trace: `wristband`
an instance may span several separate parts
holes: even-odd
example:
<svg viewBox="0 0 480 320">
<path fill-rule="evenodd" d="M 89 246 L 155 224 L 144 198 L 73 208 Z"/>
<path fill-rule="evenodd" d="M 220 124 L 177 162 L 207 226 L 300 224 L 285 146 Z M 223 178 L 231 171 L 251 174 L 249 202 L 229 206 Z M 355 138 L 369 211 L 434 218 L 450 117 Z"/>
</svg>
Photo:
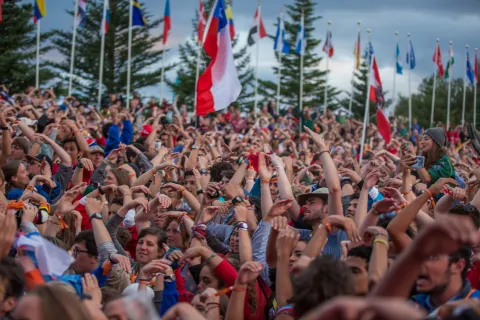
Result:
<svg viewBox="0 0 480 320">
<path fill-rule="evenodd" d="M 248 224 L 246 222 L 240 221 L 236 223 L 236 228 L 246 230 L 248 230 Z"/>
<path fill-rule="evenodd" d="M 204 194 L 204 192 L 203 188 L 201 188 L 196 191 L 198 196 L 199 193 L 200 194 Z"/>
<path fill-rule="evenodd" d="M 364 180 L 362 179 L 361 181 L 357 183 L 357 185 L 361 190 L 363 188 Z"/>
<path fill-rule="evenodd" d="M 102 186 L 99 186 L 97 189 L 100 195 L 104 195 L 105 194 L 102 189 Z"/>
<path fill-rule="evenodd" d="M 331 157 L 331 155 L 330 151 L 326 150 L 323 150 L 325 151 L 321 151 L 318 155 L 319 155 L 319 157 L 324 153 L 328 153 Z"/>
<path fill-rule="evenodd" d="M 0 130 L 4 131 L 9 130 L 9 127 L 7 126 L 3 127 L 0 127 Z"/>
<path fill-rule="evenodd" d="M 271 182 L 268 180 L 264 180 L 262 178 L 260 183 L 263 184 L 268 184 Z"/>
<path fill-rule="evenodd" d="M 213 258 L 217 256 L 217 255 L 218 254 L 214 253 L 208 258 L 207 259 L 205 262 L 205 265 L 209 263 Z"/>
<path fill-rule="evenodd" d="M 246 291 L 246 287 L 241 288 L 237 287 L 230 286 L 230 287 L 225 288 L 218 291 L 215 295 L 216 296 L 220 296 L 226 294 L 227 294 L 233 291 L 235 292 L 239 292 Z"/>
<path fill-rule="evenodd" d="M 381 243 L 385 245 L 387 248 L 387 249 L 389 248 L 389 244 L 386 240 L 377 238 L 373 241 L 373 244 L 377 243 Z"/>
<path fill-rule="evenodd" d="M 327 233 L 331 233 L 332 229 L 331 225 L 327 222 L 325 220 L 322 224 L 324 225 L 327 231 Z"/>
</svg>

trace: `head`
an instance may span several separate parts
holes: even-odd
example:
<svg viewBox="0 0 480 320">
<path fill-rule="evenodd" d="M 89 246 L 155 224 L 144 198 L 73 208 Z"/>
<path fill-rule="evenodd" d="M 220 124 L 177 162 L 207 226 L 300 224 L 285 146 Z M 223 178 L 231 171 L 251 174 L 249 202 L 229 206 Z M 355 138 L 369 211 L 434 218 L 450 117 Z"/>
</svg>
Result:
<svg viewBox="0 0 480 320">
<path fill-rule="evenodd" d="M 347 208 L 345 212 L 345 216 L 352 219 L 354 218 L 356 209 L 359 201 L 359 194 L 357 193 L 353 194 L 352 194 L 350 198 L 350 201 Z"/>
<path fill-rule="evenodd" d="M 219 182 L 223 179 L 225 171 L 232 170 L 234 170 L 232 166 L 229 162 L 218 162 L 214 164 L 213 164 L 210 169 L 211 181 L 214 182 Z"/>
<path fill-rule="evenodd" d="M 25 166 L 21 161 L 17 160 L 13 160 L 7 162 L 2 168 L 5 177 L 5 181 L 12 186 L 19 188 L 25 188 L 28 184 L 30 180 L 29 179 L 28 172 Z"/>
<path fill-rule="evenodd" d="M 171 248 L 177 248 L 183 251 L 187 249 L 189 240 L 190 239 L 188 231 L 183 223 L 179 223 L 176 218 L 169 218 L 166 223 L 167 227 L 167 245 Z"/>
<path fill-rule="evenodd" d="M 77 275 L 78 274 L 90 273 L 98 267 L 98 253 L 93 231 L 92 229 L 88 230 L 82 231 L 75 237 L 74 244 L 71 249 L 72 255 L 75 260 L 71 267 Z"/>
<path fill-rule="evenodd" d="M 32 178 L 37 175 L 41 175 L 42 174 L 42 170 L 47 166 L 51 168 L 52 166 L 52 162 L 49 156 L 48 156 L 40 154 L 33 156 L 27 155 L 26 160 L 27 158 L 27 170 L 29 174 L 30 177 Z"/>
<path fill-rule="evenodd" d="M 56 136 L 57 141 L 63 141 L 69 139 L 73 136 L 73 133 L 70 127 L 64 123 L 61 123 L 59 128 L 57 132 L 57 138 Z"/>
<path fill-rule="evenodd" d="M 104 152 L 102 148 L 98 146 L 95 146 L 90 148 L 90 153 L 89 158 L 92 162 L 94 166 L 94 168 L 96 168 L 101 164 L 104 159 Z"/>
<path fill-rule="evenodd" d="M 463 204 L 462 202 L 462 204 L 458 204 L 454 205 L 450 208 L 449 213 L 450 214 L 465 216 L 469 216 L 472 220 L 477 229 L 480 229 L 480 212 L 475 206 L 468 203 Z"/>
<path fill-rule="evenodd" d="M 130 186 L 130 181 L 128 172 L 124 170 L 112 169 L 108 172 L 106 178 L 105 176 L 104 184 L 107 185 L 113 184 L 117 186 L 120 186 L 125 185 Z"/>
<path fill-rule="evenodd" d="M 294 279 L 293 288 L 293 295 L 290 301 L 293 303 L 295 315 L 299 318 L 317 306 L 335 297 L 343 295 L 354 295 L 354 283 L 352 275 L 345 263 L 327 255 L 316 257 L 309 266 Z"/>
<path fill-rule="evenodd" d="M 270 192 L 272 199 L 273 200 L 275 200 L 277 198 L 278 194 L 278 179 L 277 177 L 273 177 L 270 182 L 269 185 Z"/>
<path fill-rule="evenodd" d="M 126 305 L 125 298 L 117 296 L 117 299 L 112 300 L 105 305 L 104 310 L 103 310 L 105 315 L 108 319 L 123 320 L 128 320 L 129 318 L 126 308 Z"/>
<path fill-rule="evenodd" d="M 230 236 L 229 241 L 229 247 L 232 253 L 235 254 L 239 254 L 239 229 L 236 227 L 235 227 Z"/>
<path fill-rule="evenodd" d="M 42 320 L 56 319 L 75 320 L 91 319 L 92 317 L 87 309 L 78 296 L 61 286 L 55 285 L 46 285 L 42 286 L 38 286 L 32 290 L 26 295 L 21 298 L 15 310 L 12 314 L 12 318 L 17 319 Z"/>
<path fill-rule="evenodd" d="M 462 286 L 466 278 L 467 272 L 470 266 L 470 259 L 472 250 L 471 246 L 463 246 L 455 253 L 448 255 L 444 254 L 432 256 L 426 261 L 423 263 L 421 272 L 416 282 L 416 290 L 420 293 L 439 294 L 443 292 L 450 286 Z"/>
<path fill-rule="evenodd" d="M 75 137 L 74 137 L 66 139 L 63 143 L 63 147 L 65 151 L 69 154 L 72 160 L 72 163 L 77 163 L 79 158 L 81 157 L 81 152 Z"/>
<path fill-rule="evenodd" d="M 197 293 L 201 293 L 207 288 L 212 288 L 218 290 L 223 288 L 224 284 L 222 280 L 213 272 L 213 270 L 209 264 L 205 264 L 202 268 L 200 272 L 200 275 L 199 279 L 200 281 L 197 286 L 196 291 Z"/>
<path fill-rule="evenodd" d="M 322 197 L 313 194 L 306 197 L 306 198 L 302 207 L 304 210 L 304 221 L 306 222 L 313 223 L 322 221 L 324 217 L 327 213 L 328 208 L 327 204 L 328 200 Z"/>
<path fill-rule="evenodd" d="M 303 241 L 298 241 L 296 246 L 293 250 L 290 257 L 289 262 L 289 267 L 291 268 L 297 261 L 302 255 L 307 245 L 307 242 Z"/>
<path fill-rule="evenodd" d="M 143 265 L 147 264 L 153 260 L 160 258 L 166 253 L 163 245 L 166 243 L 166 235 L 164 231 L 158 228 L 154 227 L 149 227 L 142 230 L 139 234 L 136 249 L 136 259 L 139 263 Z"/>
<path fill-rule="evenodd" d="M 435 147 L 442 148 L 446 147 L 447 142 L 447 138 L 445 130 L 442 128 L 430 128 L 425 131 L 421 144 L 421 148 L 422 152 L 426 153 Z"/>
<path fill-rule="evenodd" d="M 2 290 L 0 290 L 0 315 L 2 318 L 10 313 L 14 308 L 17 304 L 19 299 L 24 294 L 25 286 L 24 272 L 22 268 L 17 264 L 13 258 L 8 257 L 0 260 L 0 285 Z"/>
<path fill-rule="evenodd" d="M 193 194 L 196 194 L 197 189 L 196 188 L 196 180 L 192 170 L 186 170 L 185 172 L 183 184 L 186 190 Z"/>
<path fill-rule="evenodd" d="M 28 141 L 24 138 L 22 137 L 18 137 L 14 139 L 12 143 L 11 154 L 9 158 L 9 159 L 14 160 L 23 160 L 28 153 L 29 145 Z"/>
<path fill-rule="evenodd" d="M 368 292 L 369 287 L 368 266 L 372 252 L 372 248 L 366 245 L 362 245 L 351 249 L 348 252 L 347 258 L 345 262 L 347 266 L 351 271 L 353 275 L 354 284 L 355 290 L 355 294 L 361 296 L 365 296 Z"/>
</svg>

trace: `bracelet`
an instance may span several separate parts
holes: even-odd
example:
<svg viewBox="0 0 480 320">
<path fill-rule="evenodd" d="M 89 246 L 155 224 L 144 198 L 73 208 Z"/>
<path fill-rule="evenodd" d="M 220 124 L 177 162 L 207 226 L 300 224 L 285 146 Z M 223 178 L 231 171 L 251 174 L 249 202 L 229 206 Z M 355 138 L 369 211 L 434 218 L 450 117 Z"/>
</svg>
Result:
<svg viewBox="0 0 480 320">
<path fill-rule="evenodd" d="M 214 253 L 205 261 L 205 265 L 209 263 L 213 258 L 217 256 L 217 255 L 218 254 Z"/>
<path fill-rule="evenodd" d="M 327 233 L 331 233 L 332 229 L 332 227 L 328 222 L 324 221 L 322 224 L 324 225 L 327 231 Z"/>
<path fill-rule="evenodd" d="M 26 189 L 31 191 L 34 192 L 35 192 L 35 188 L 33 186 L 29 185 L 27 185 Z"/>
<path fill-rule="evenodd" d="M 361 189 L 363 188 L 364 180 L 363 179 L 355 185 L 357 186 L 357 187 Z"/>
<path fill-rule="evenodd" d="M 101 186 L 100 185 L 97 189 L 100 195 L 104 195 L 105 193 L 103 191 Z"/>
<path fill-rule="evenodd" d="M 220 304 L 218 303 L 211 302 L 206 304 L 207 307 L 211 305 L 218 306 L 219 308 Z"/>
<path fill-rule="evenodd" d="M 326 150 L 322 151 L 318 154 L 320 158 L 320 156 L 324 153 L 328 153 L 331 157 L 331 154 L 329 150 Z"/>
<path fill-rule="evenodd" d="M 138 281 L 141 282 L 141 281 L 144 282 L 148 282 L 151 280 L 144 278 L 139 278 Z"/>
<path fill-rule="evenodd" d="M 405 208 L 408 204 L 408 202 L 403 202 L 405 203 L 400 204 L 399 208 L 400 206 L 400 210 L 401 209 Z"/>
<path fill-rule="evenodd" d="M 377 243 L 381 243 L 388 247 L 389 249 L 389 244 L 386 240 L 382 239 L 380 239 L 376 238 L 373 242 L 373 244 Z"/>
<path fill-rule="evenodd" d="M 268 184 L 271 182 L 268 180 L 264 180 L 262 178 L 260 183 L 263 184 Z"/>
<path fill-rule="evenodd" d="M 144 285 L 148 285 L 149 283 L 149 281 L 141 280 L 138 281 L 138 282 L 141 286 L 143 284 Z"/>
<path fill-rule="evenodd" d="M 136 174 L 135 173 L 131 173 L 130 175 L 129 173 L 129 177 L 135 177 L 136 179 Z"/>
<path fill-rule="evenodd" d="M 252 181 L 254 181 L 254 179 L 246 179 L 247 182 Z"/>
<path fill-rule="evenodd" d="M 220 296 L 226 294 L 227 294 L 233 291 L 234 292 L 241 292 L 246 291 L 246 287 L 241 288 L 237 287 L 230 286 L 230 287 L 225 288 L 218 291 L 215 295 L 216 296 Z"/>
</svg>

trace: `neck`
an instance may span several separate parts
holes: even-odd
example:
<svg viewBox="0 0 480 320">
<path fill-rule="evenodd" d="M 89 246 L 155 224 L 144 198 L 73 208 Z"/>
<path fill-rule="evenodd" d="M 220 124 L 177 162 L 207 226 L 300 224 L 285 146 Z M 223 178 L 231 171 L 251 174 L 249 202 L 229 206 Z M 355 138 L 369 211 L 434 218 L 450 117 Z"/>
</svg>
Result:
<svg viewBox="0 0 480 320">
<path fill-rule="evenodd" d="M 322 220 L 319 220 L 312 222 L 312 229 L 314 233 L 317 229 L 318 231 L 319 226 L 322 224 Z"/>
<path fill-rule="evenodd" d="M 458 281 L 454 280 L 450 282 L 446 288 L 443 291 L 430 294 L 430 298 L 432 303 L 435 307 L 440 306 L 446 303 L 458 294 L 459 294 L 463 287 L 463 282 L 461 279 Z"/>
</svg>

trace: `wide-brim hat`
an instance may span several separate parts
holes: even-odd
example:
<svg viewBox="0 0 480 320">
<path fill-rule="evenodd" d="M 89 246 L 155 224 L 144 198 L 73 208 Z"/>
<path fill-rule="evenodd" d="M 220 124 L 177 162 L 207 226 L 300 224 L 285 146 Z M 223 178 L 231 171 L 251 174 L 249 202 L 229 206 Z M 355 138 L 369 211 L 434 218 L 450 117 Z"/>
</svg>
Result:
<svg viewBox="0 0 480 320">
<path fill-rule="evenodd" d="M 329 192 L 328 188 L 320 188 L 312 192 L 300 194 L 298 197 L 298 204 L 301 206 L 303 206 L 308 198 L 313 197 L 318 197 L 325 201 L 325 202 L 328 201 L 329 193 Z"/>
</svg>

